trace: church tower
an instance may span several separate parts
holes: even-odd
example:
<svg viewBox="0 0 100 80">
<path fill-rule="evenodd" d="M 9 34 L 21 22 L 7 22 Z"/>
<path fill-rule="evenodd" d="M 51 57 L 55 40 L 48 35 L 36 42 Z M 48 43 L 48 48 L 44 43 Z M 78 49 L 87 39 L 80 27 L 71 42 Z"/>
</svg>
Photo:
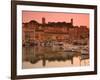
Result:
<svg viewBox="0 0 100 80">
<path fill-rule="evenodd" d="M 71 20 L 71 24 L 73 25 L 73 17 Z"/>
</svg>

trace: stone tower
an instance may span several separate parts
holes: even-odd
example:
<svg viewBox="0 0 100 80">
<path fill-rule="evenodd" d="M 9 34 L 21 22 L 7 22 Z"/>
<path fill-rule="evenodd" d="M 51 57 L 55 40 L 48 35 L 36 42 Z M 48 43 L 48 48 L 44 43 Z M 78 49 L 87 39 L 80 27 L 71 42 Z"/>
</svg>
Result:
<svg viewBox="0 0 100 80">
<path fill-rule="evenodd" d="M 42 24 L 43 24 L 47 23 L 45 22 L 45 18 L 43 16 L 42 20 Z"/>
</svg>

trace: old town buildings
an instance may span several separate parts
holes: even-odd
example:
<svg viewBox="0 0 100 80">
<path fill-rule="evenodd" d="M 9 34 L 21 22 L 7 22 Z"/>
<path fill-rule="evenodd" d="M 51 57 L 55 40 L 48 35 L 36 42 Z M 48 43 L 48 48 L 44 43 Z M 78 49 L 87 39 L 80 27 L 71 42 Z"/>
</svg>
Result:
<svg viewBox="0 0 100 80">
<path fill-rule="evenodd" d="M 71 43 L 75 42 L 79 41 L 77 42 L 83 41 L 81 42 L 85 41 L 87 44 L 89 40 L 89 28 L 86 27 L 88 26 L 74 26 L 73 24 L 73 20 L 72 18 L 70 22 L 65 22 L 67 21 L 63 22 L 50 22 L 46 23 L 46 19 L 44 18 L 42 18 L 42 23 L 40 23 L 34 20 L 31 20 L 31 21 L 27 23 L 23 23 L 22 30 L 22 34 L 23 44 L 26 44 L 28 42 L 31 44 L 38 44 L 48 42 L 54 42 L 52 41 L 59 42 L 64 42 Z"/>
</svg>

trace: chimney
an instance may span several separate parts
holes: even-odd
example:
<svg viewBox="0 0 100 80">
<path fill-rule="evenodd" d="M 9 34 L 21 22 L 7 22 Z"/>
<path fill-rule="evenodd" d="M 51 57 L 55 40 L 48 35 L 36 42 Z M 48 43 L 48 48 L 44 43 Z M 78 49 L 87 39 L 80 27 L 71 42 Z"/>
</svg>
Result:
<svg viewBox="0 0 100 80">
<path fill-rule="evenodd" d="M 73 25 L 73 17 L 71 20 L 71 24 Z"/>
<path fill-rule="evenodd" d="M 45 24 L 45 18 L 43 16 L 42 20 L 42 24 Z"/>
</svg>

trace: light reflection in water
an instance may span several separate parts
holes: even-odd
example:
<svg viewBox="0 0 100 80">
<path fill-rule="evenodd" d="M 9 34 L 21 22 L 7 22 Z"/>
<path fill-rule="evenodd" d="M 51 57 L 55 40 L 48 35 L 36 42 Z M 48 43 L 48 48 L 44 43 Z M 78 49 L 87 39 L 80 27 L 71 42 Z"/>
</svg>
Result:
<svg viewBox="0 0 100 80">
<path fill-rule="evenodd" d="M 64 52 L 64 50 L 60 47 L 44 47 L 38 46 L 40 47 L 36 46 L 32 47 L 31 46 L 29 47 L 23 47 L 23 61 L 22 59 L 23 63 L 22 67 L 23 69 L 30 68 L 36 68 L 51 67 L 64 67 L 68 66 L 66 67 L 71 66 L 82 66 L 89 65 L 89 60 L 88 58 L 86 59 L 81 60 L 81 56 L 80 53 L 73 52 L 69 51 L 70 52 Z M 89 55 L 84 55 L 87 56 Z"/>
</svg>

